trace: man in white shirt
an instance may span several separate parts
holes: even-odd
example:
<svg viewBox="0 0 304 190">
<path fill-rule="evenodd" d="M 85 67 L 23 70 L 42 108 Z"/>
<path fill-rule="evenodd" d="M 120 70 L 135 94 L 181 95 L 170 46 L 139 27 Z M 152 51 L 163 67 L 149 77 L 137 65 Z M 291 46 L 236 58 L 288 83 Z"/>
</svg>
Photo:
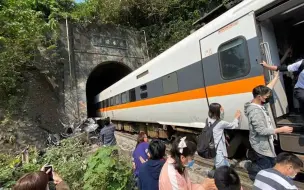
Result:
<svg viewBox="0 0 304 190">
<path fill-rule="evenodd" d="M 295 98 L 299 101 L 302 118 L 304 118 L 304 70 L 303 72 L 304 66 L 304 60 L 302 59 L 290 65 L 286 66 L 287 65 L 275 66 L 269 65 L 264 61 L 261 63 L 266 69 L 274 71 L 280 71 L 284 72 L 285 71 L 291 72 L 295 72 L 298 77 L 297 81 L 294 87 L 294 94 Z"/>
</svg>

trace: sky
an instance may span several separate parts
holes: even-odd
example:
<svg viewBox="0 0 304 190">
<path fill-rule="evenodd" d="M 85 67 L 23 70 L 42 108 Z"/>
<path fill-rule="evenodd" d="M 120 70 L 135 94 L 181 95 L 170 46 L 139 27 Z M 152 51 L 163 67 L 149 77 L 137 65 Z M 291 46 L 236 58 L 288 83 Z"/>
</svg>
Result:
<svg viewBox="0 0 304 190">
<path fill-rule="evenodd" d="M 84 0 L 75 0 L 76 3 L 84 2 Z"/>
</svg>

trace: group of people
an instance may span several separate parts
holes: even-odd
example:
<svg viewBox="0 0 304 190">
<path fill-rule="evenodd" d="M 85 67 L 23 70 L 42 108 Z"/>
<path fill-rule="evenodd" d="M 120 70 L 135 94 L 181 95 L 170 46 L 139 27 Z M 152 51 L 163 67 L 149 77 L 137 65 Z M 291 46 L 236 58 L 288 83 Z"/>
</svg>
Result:
<svg viewBox="0 0 304 190">
<path fill-rule="evenodd" d="M 227 166 L 219 167 L 215 172 L 214 179 L 206 179 L 199 184 L 192 183 L 187 169 L 193 166 L 194 162 L 194 158 L 197 148 L 195 141 L 187 137 L 177 138 L 173 143 L 170 151 L 170 155 L 166 158 L 166 145 L 160 140 L 153 140 L 149 143 L 145 133 L 141 132 L 138 138 L 138 142 L 132 156 L 133 158 L 134 174 L 137 187 L 141 190 L 197 190 L 222 190 L 229 189 L 233 190 L 235 189 L 240 190 L 241 186 L 240 179 L 236 172 L 231 168 Z"/>
<path fill-rule="evenodd" d="M 193 158 L 197 148 L 196 142 L 190 140 L 185 137 L 177 139 L 173 144 L 168 158 L 164 161 L 165 147 L 160 141 L 153 141 L 148 145 L 146 134 L 142 132 L 139 139 L 142 139 L 138 143 L 133 154 L 133 158 L 134 174 L 138 185 L 140 189 L 158 189 L 163 190 L 172 189 L 220 189 L 241 190 L 240 180 L 236 172 L 231 168 L 228 160 L 228 156 L 224 131 L 226 129 L 234 129 L 238 127 L 241 114 L 240 110 L 236 111 L 234 120 L 231 122 L 224 121 L 224 109 L 219 103 L 212 103 L 209 107 L 208 120 L 207 118 L 206 127 L 214 125 L 212 130 L 213 134 L 214 144 L 216 148 L 216 154 L 214 162 L 216 170 L 213 175 L 214 181 L 208 179 L 199 184 L 192 184 L 187 171 L 187 167 L 191 167 L 194 162 Z M 294 154 L 284 152 L 276 155 L 274 143 L 277 134 L 282 133 L 293 133 L 293 128 L 288 126 L 276 128 L 265 105 L 269 102 L 273 89 L 279 78 L 279 73 L 275 72 L 274 78 L 267 86 L 261 85 L 254 88 L 252 92 L 253 96 L 252 100 L 244 105 L 245 116 L 247 117 L 249 125 L 249 140 L 252 150 L 247 151 L 246 155 L 248 159 L 240 163 L 240 166 L 247 170 L 250 178 L 254 183 L 254 190 L 271 189 L 279 190 L 288 189 L 297 189 L 292 179 L 294 178 L 303 166 L 303 162 Z M 260 65 L 273 70 L 285 70 L 282 68 L 272 68 L 264 62 Z M 293 67 L 300 67 L 300 61 L 290 66 L 289 71 L 294 71 Z M 298 82 L 298 87 L 302 83 Z"/>
</svg>

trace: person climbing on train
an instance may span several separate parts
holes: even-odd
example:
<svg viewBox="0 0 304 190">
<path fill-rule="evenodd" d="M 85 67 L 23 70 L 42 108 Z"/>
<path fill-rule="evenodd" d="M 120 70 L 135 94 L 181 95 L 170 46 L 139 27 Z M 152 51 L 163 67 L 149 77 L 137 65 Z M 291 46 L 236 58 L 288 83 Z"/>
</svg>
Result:
<svg viewBox="0 0 304 190">
<path fill-rule="evenodd" d="M 102 145 L 105 146 L 111 146 L 116 145 L 116 139 L 114 134 L 115 132 L 115 127 L 111 122 L 110 118 L 108 116 L 104 121 L 104 127 L 101 129 L 100 134 L 100 140 Z"/>
<path fill-rule="evenodd" d="M 139 183 L 139 190 L 158 190 L 159 188 L 159 176 L 162 168 L 165 162 L 164 158 L 166 149 L 166 145 L 160 140 L 153 140 L 149 145 L 148 151 L 149 151 L 150 156 L 149 160 L 142 165 L 139 170 L 139 174 L 138 179 Z"/>
<path fill-rule="evenodd" d="M 188 172 L 187 168 L 193 166 L 194 162 L 194 157 L 196 150 L 196 144 L 192 141 L 191 141 L 186 137 L 182 137 L 184 138 L 179 137 L 173 142 L 172 147 L 170 151 L 170 155 L 167 160 L 162 169 L 159 179 L 159 190 L 215 190 L 216 188 L 214 181 L 214 179 L 206 179 L 200 184 L 195 184 L 191 182 Z"/>
<path fill-rule="evenodd" d="M 282 133 L 290 133 L 293 131 L 293 127 L 286 126 L 279 128 L 275 128 L 275 124 L 271 120 L 269 113 L 264 105 L 269 102 L 272 90 L 274 86 L 279 78 L 279 74 L 280 73 L 276 72 L 274 78 L 267 86 L 261 85 L 254 88 L 252 92 L 254 100 L 246 103 L 244 107 L 245 114 L 248 119 L 249 125 L 249 140 L 253 151 L 249 159 L 252 161 L 241 161 L 240 166 L 248 170 L 249 176 L 251 180 L 254 180 L 257 173 L 261 170 L 270 168 L 274 167 L 276 154 L 274 146 L 274 138 L 275 134 Z"/>
<path fill-rule="evenodd" d="M 304 70 L 304 59 L 301 59 L 297 61 L 296 62 L 289 65 L 283 65 L 279 66 L 271 65 L 267 64 L 264 60 L 261 64 L 264 68 L 268 69 L 268 70 L 285 72 L 286 71 L 295 73 L 296 77 L 296 81 L 297 81 L 294 87 L 294 96 L 298 101 L 300 106 L 300 110 L 302 118 L 304 119 Z"/>
<path fill-rule="evenodd" d="M 132 161 L 134 173 L 135 180 L 138 187 L 138 178 L 139 170 L 143 163 L 147 162 L 149 157 L 149 152 L 148 150 L 149 146 L 147 134 L 144 132 L 140 132 L 137 139 L 137 143 L 132 155 Z"/>
</svg>

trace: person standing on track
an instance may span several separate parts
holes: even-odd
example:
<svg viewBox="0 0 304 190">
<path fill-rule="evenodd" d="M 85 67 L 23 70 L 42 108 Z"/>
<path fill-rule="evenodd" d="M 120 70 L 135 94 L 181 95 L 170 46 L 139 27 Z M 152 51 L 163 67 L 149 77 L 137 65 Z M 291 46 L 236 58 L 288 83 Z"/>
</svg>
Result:
<svg viewBox="0 0 304 190">
<path fill-rule="evenodd" d="M 252 93 L 254 98 L 251 102 L 246 103 L 244 109 L 249 122 L 249 139 L 251 146 L 253 149 L 253 155 L 251 161 L 241 161 L 240 166 L 248 170 L 249 176 L 251 180 L 254 180 L 257 173 L 261 170 L 270 168 L 274 167 L 276 154 L 274 146 L 274 138 L 275 134 L 282 133 L 290 133 L 293 131 L 293 127 L 286 126 L 279 128 L 275 128 L 275 126 L 272 122 L 269 113 L 265 107 L 265 104 L 269 102 L 269 98 L 271 94 L 273 88 L 279 78 L 279 74 L 277 71 L 273 80 L 266 86 L 261 85 L 254 88 Z"/>
<path fill-rule="evenodd" d="M 209 107 L 208 119 L 206 120 L 209 122 L 209 126 L 211 125 L 218 120 L 221 120 L 214 126 L 213 130 L 213 134 L 214 142 L 216 150 L 215 164 L 215 168 L 218 168 L 222 166 L 230 166 L 230 165 L 227 158 L 228 156 L 226 145 L 226 140 L 224 132 L 225 129 L 234 129 L 238 127 L 239 125 L 239 120 L 241 116 L 241 114 L 240 110 L 237 110 L 235 114 L 234 120 L 230 123 L 226 121 L 222 120 L 224 119 L 224 108 L 218 103 L 211 103 Z"/>
<path fill-rule="evenodd" d="M 150 155 L 148 150 L 149 146 L 147 134 L 144 132 L 140 132 L 138 136 L 137 143 L 137 144 L 134 151 L 133 152 L 132 157 L 132 161 L 134 172 L 134 176 L 136 183 L 137 187 L 139 185 L 138 183 L 138 179 L 139 171 L 140 167 L 146 162 L 147 162 Z"/>
<path fill-rule="evenodd" d="M 162 168 L 165 162 L 164 158 L 166 149 L 166 145 L 160 140 L 153 140 L 149 145 L 149 151 L 150 157 L 148 161 L 143 164 L 139 170 L 139 174 L 138 179 L 139 183 L 139 190 L 158 190 L 159 188 L 159 176 Z"/>
<path fill-rule="evenodd" d="M 109 117 L 108 116 L 105 120 L 104 124 L 105 126 L 101 129 L 100 134 L 101 144 L 104 146 L 111 146 L 116 145 L 115 131 L 115 127 L 111 122 Z"/>
</svg>

